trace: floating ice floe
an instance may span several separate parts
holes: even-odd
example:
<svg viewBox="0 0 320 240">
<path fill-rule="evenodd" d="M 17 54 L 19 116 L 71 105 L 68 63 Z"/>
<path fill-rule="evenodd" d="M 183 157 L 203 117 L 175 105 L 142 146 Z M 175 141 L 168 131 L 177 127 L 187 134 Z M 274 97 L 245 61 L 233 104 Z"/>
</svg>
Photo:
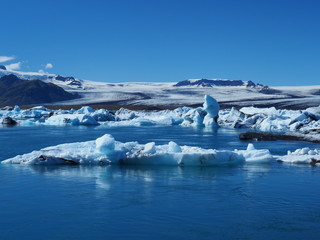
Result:
<svg viewBox="0 0 320 240">
<path fill-rule="evenodd" d="M 227 110 L 221 110 L 219 113 L 219 119 L 218 121 L 219 125 L 237 128 L 250 128 L 259 131 L 268 132 L 272 132 L 296 134 L 300 134 L 304 136 L 305 140 L 312 139 L 320 140 L 320 120 L 319 107 L 309 108 L 303 111 L 299 110 L 278 110 L 274 107 L 270 108 L 265 108 L 245 107 L 238 110 L 234 108 Z"/>
<path fill-rule="evenodd" d="M 115 112 L 104 109 L 95 110 L 89 106 L 85 106 L 77 110 L 50 110 L 41 106 L 25 110 L 21 110 L 17 105 L 13 109 L 7 108 L 0 110 L 0 120 L 6 117 L 10 117 L 15 120 L 17 120 L 19 125 L 79 125 L 99 125 L 99 124 L 112 127 L 115 126 L 138 126 L 161 125 L 173 125 L 194 126 L 203 126 L 216 127 L 219 109 L 219 105 L 215 99 L 206 95 L 204 98 L 204 102 L 203 106 L 195 109 L 186 107 L 178 108 L 174 110 L 152 111 L 133 111 L 122 108 Z"/>
<path fill-rule="evenodd" d="M 63 144 L 46 148 L 21 155 L 5 160 L 1 163 L 36 165 L 77 164 L 116 164 L 139 165 L 169 165 L 192 166 L 216 166 L 223 165 L 242 164 L 246 162 L 269 162 L 273 157 L 268 150 L 258 150 L 254 149 L 253 145 L 249 144 L 247 150 L 239 150 L 229 151 L 225 150 L 205 149 L 197 147 L 185 146 L 180 146 L 174 142 L 170 142 L 164 145 L 157 145 L 153 142 L 145 144 L 140 144 L 136 142 L 128 142 L 124 143 L 116 141 L 111 135 L 107 134 L 93 141 L 82 142 Z"/>
<path fill-rule="evenodd" d="M 217 125 L 235 128 L 246 128 L 264 132 L 291 133 L 303 135 L 305 140 L 320 141 L 320 107 L 309 108 L 305 110 L 279 110 L 274 107 L 266 108 L 244 107 L 238 110 L 234 108 L 219 110 L 219 105 L 215 99 L 206 95 L 204 98 L 204 103 L 202 107 L 195 108 L 187 107 L 183 107 L 172 110 L 154 111 L 134 111 L 122 108 L 117 111 L 109 111 L 105 109 L 96 110 L 88 106 L 84 106 L 78 110 L 50 110 L 41 106 L 25 110 L 20 109 L 18 106 L 12 107 L 6 107 L 0 110 L 0 124 L 7 116 L 16 121 L 20 126 L 39 125 L 100 125 L 109 127 L 128 126 L 178 125 L 196 127 L 217 127 Z"/>
<path fill-rule="evenodd" d="M 91 116 L 86 114 L 82 114 L 76 113 L 78 114 L 68 114 L 54 115 L 48 118 L 45 122 L 46 125 L 68 125 L 66 124 L 75 125 L 99 125 L 99 123 Z"/>
<path fill-rule="evenodd" d="M 277 160 L 281 161 L 282 162 L 300 164 L 313 164 L 320 163 L 320 149 L 300 148 L 302 149 L 297 149 L 293 152 L 288 151 L 287 155 L 278 157 Z"/>
</svg>

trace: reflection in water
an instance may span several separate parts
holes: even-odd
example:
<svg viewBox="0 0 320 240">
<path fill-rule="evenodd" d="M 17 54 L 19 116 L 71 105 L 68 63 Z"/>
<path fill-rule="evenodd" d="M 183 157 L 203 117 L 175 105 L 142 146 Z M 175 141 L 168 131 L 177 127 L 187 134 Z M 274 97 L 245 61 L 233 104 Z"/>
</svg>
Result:
<svg viewBox="0 0 320 240">
<path fill-rule="evenodd" d="M 249 180 L 252 180 L 257 178 L 266 177 L 271 170 L 274 164 L 268 163 L 263 163 L 259 164 L 246 164 L 243 169 L 247 176 L 248 181 Z"/>
<path fill-rule="evenodd" d="M 299 239 L 306 231 L 316 234 L 316 227 L 320 221 L 319 213 L 320 205 L 316 200 L 320 193 L 318 189 L 311 186 L 320 176 L 318 168 L 295 168 L 282 164 L 248 164 L 230 167 L 198 167 L 112 166 L 38 166 L 0 165 L 1 181 L 0 187 L 2 203 L 0 210 L 3 216 L 0 224 L 6 231 L 2 232 L 7 239 L 12 239 L 17 232 L 10 231 L 13 225 L 18 223 L 22 233 L 42 229 L 42 235 L 49 239 L 52 234 L 61 238 L 66 235 L 75 236 L 79 239 L 103 239 L 108 238 L 139 239 L 151 236 L 155 239 L 212 239 L 212 236 L 225 236 L 226 240 L 237 236 L 242 239 L 261 239 L 261 230 L 275 239 L 283 233 L 289 234 L 291 239 Z M 61 226 L 69 226 L 57 232 Z M 37 227 L 32 227 L 35 222 Z"/>
<path fill-rule="evenodd" d="M 158 182 L 168 185 L 173 185 L 178 181 L 183 181 L 187 184 L 194 183 L 195 184 L 204 181 L 209 181 L 213 184 L 217 179 L 240 174 L 244 179 L 251 180 L 265 176 L 267 175 L 273 166 L 270 164 L 247 164 L 239 166 L 205 167 L 191 167 L 169 166 L 117 166 L 113 165 L 107 166 L 86 166 L 82 165 L 74 166 L 31 166 L 13 165 L 3 165 L 0 167 L 9 168 L 15 168 L 20 171 L 28 172 L 35 175 L 39 174 L 62 181 L 73 181 L 77 182 L 84 181 L 95 182 L 97 189 L 110 190 L 113 186 L 112 184 L 114 181 L 139 185 L 141 187 L 147 187 Z M 119 187 L 116 183 L 114 187 Z"/>
<path fill-rule="evenodd" d="M 315 167 L 274 163 L 268 164 L 247 164 L 229 167 L 101 166 L 40 166 L 0 165 L 0 188 L 1 196 L 0 213 L 1 239 L 80 239 L 214 239 L 279 239 L 283 237 L 293 239 L 312 239 L 320 234 L 320 206 L 319 202 L 320 190 L 315 184 L 320 181 L 320 168 Z M 136 141 L 143 143 L 154 141 L 158 144 L 166 144 L 170 141 L 174 141 L 180 145 L 192 145 L 204 148 L 225 149 L 246 149 L 248 142 L 240 142 L 238 138 L 239 129 L 209 128 L 196 129 L 178 126 L 166 127 L 135 127 L 112 128 L 62 127 L 39 126 L 34 127 L 0 128 L 0 160 L 46 147 L 64 143 L 93 140 L 107 133 L 112 134 L 116 140 L 123 142 Z M 305 147 L 318 148 L 315 144 L 296 142 L 279 142 L 255 142 L 255 148 L 260 149 L 269 148 L 273 154 L 285 154 L 287 150 Z"/>
</svg>

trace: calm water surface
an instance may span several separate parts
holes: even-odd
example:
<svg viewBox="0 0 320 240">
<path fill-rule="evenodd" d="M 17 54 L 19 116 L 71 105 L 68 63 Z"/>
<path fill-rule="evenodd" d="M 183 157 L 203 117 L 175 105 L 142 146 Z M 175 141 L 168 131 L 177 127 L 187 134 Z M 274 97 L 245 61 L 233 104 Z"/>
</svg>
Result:
<svg viewBox="0 0 320 240">
<path fill-rule="evenodd" d="M 106 166 L 102 167 L 76 166 L 45 167 L 10 165 L 0 165 L 0 239 L 105 239 L 109 238 L 122 239 L 280 239 L 284 238 L 297 239 L 320 239 L 320 189 L 317 185 L 320 181 L 320 168 L 301 165 L 288 165 L 275 162 L 268 164 L 245 165 L 230 167 L 207 168 L 193 167 L 146 167 Z M 106 133 L 110 133 L 119 141 L 138 141 L 142 143 L 154 141 L 158 144 L 174 141 L 181 145 L 191 145 L 206 148 L 229 149 L 245 149 L 248 142 L 239 142 L 236 129 L 222 129 L 212 130 L 177 127 L 124 127 L 120 128 L 42 127 L 30 127 L 0 128 L 0 161 L 10 157 L 53 145 L 70 142 L 93 140 Z M 278 142 L 255 142 L 256 148 L 269 148 L 273 154 L 284 154 L 288 151 L 307 146 L 314 148 L 319 145 L 307 143 L 276 141 Z"/>
</svg>

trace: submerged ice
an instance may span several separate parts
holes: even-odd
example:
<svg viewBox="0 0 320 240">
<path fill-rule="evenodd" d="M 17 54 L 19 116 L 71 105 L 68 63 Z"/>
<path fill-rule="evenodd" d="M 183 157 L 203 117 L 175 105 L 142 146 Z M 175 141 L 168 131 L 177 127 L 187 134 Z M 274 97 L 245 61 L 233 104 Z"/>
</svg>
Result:
<svg viewBox="0 0 320 240">
<path fill-rule="evenodd" d="M 36 151 L 11 158 L 3 161 L 4 164 L 9 163 L 16 164 L 39 165 L 74 164 L 114 164 L 137 165 L 169 165 L 192 166 L 211 166 L 237 164 L 241 164 L 247 162 L 268 162 L 273 158 L 268 150 L 257 150 L 250 144 L 246 150 L 236 150 L 232 151 L 211 149 L 205 149 L 197 147 L 187 146 L 180 146 L 176 143 L 172 141 L 164 145 L 157 145 L 153 142 L 145 144 L 140 144 L 137 142 L 127 142 L 123 143 L 115 140 L 111 135 L 107 134 L 93 141 L 70 143 L 49 147 Z"/>
</svg>

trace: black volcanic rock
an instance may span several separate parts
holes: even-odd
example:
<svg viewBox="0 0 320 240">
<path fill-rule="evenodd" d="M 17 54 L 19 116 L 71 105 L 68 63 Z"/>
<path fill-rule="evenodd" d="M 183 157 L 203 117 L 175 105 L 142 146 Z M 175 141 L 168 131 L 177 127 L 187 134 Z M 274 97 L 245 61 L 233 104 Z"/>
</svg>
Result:
<svg viewBox="0 0 320 240">
<path fill-rule="evenodd" d="M 0 65 L 0 69 L 3 70 L 7 70 L 5 66 L 4 65 Z"/>
<path fill-rule="evenodd" d="M 188 86 L 206 87 L 221 86 L 239 86 L 254 87 L 257 85 L 251 81 L 246 82 L 241 80 L 235 80 L 215 79 L 199 79 L 197 80 L 187 80 L 181 81 L 174 85 L 175 87 Z"/>
<path fill-rule="evenodd" d="M 20 79 L 16 76 L 12 74 L 0 77 L 0 105 L 24 105 L 55 102 L 74 99 L 79 97 L 79 96 L 65 91 L 64 89 L 54 84 L 50 83 L 46 83 L 42 81 L 38 80 L 26 80 Z"/>
<path fill-rule="evenodd" d="M 73 81 L 76 79 L 73 77 L 64 77 L 60 75 L 58 75 L 57 77 L 56 75 L 56 80 L 63 81 L 64 82 L 69 81 Z"/>
<path fill-rule="evenodd" d="M 67 85 L 71 86 L 75 86 L 79 88 L 81 88 L 82 84 L 81 82 L 73 77 L 64 77 L 60 75 L 59 75 L 55 77 L 56 80 L 64 82 L 67 82 Z"/>
<path fill-rule="evenodd" d="M 265 94 L 280 94 L 283 93 L 279 90 L 275 90 L 277 89 L 270 88 L 267 86 L 263 86 L 259 92 Z"/>
<path fill-rule="evenodd" d="M 249 80 L 246 85 L 248 87 L 254 87 L 257 85 L 255 83 Z M 240 79 L 240 81 L 241 81 L 241 80 Z"/>
<path fill-rule="evenodd" d="M 17 124 L 17 122 L 10 117 L 6 117 L 2 120 L 2 124 L 4 125 L 13 126 Z"/>
<path fill-rule="evenodd" d="M 239 139 L 245 141 L 251 140 L 260 141 L 275 141 L 279 140 L 290 141 L 304 141 L 318 143 L 320 142 L 317 138 L 308 137 L 309 133 L 299 134 L 299 135 L 292 133 L 289 132 L 284 134 L 277 133 L 263 132 L 245 132 L 239 134 Z"/>
</svg>

